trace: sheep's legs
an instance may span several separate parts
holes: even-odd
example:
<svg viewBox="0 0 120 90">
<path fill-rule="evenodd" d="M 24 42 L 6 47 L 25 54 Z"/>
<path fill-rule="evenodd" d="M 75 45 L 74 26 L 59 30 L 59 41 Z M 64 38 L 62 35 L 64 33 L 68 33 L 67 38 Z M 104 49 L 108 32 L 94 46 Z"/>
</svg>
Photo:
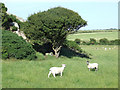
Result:
<svg viewBox="0 0 120 90">
<path fill-rule="evenodd" d="M 48 75 L 48 79 L 51 73 L 51 70 Z"/>
<path fill-rule="evenodd" d="M 90 72 L 90 67 L 89 70 Z"/>
<path fill-rule="evenodd" d="M 55 78 L 56 78 L 55 75 L 55 73 L 52 73 Z"/>
<path fill-rule="evenodd" d="M 95 71 L 97 71 L 98 70 L 95 66 Z"/>
<path fill-rule="evenodd" d="M 62 72 L 60 73 L 61 75 L 62 78 Z"/>
<path fill-rule="evenodd" d="M 96 67 L 95 71 L 99 70 L 97 69 Z"/>
</svg>

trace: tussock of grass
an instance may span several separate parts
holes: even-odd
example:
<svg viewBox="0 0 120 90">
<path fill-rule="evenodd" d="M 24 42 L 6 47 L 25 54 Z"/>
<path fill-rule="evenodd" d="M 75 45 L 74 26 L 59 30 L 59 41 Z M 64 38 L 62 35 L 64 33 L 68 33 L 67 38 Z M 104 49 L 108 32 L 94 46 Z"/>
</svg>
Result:
<svg viewBox="0 0 120 90">
<path fill-rule="evenodd" d="M 3 67 L 3 84 L 2 82 L 3 88 L 117 88 L 118 86 L 118 48 L 113 49 L 105 51 L 102 47 L 106 47 L 109 48 L 109 47 L 113 48 L 115 46 L 87 46 L 83 45 L 85 46 L 80 46 L 86 51 L 87 51 L 93 55 L 92 59 L 90 59 L 90 62 L 97 62 L 99 65 L 99 69 L 97 72 L 93 71 L 89 71 L 86 64 L 86 58 L 74 57 L 71 58 L 61 57 L 57 59 L 54 57 L 49 56 L 42 61 L 28 61 L 24 60 L 20 61 L 2 61 Z M 63 73 L 63 77 L 61 78 L 58 74 L 55 79 L 52 75 L 50 75 L 50 78 L 47 78 L 48 72 L 49 72 L 49 68 L 53 66 L 61 66 L 62 63 L 66 64 L 66 67 Z M 96 50 L 96 47 L 100 49 Z"/>
</svg>

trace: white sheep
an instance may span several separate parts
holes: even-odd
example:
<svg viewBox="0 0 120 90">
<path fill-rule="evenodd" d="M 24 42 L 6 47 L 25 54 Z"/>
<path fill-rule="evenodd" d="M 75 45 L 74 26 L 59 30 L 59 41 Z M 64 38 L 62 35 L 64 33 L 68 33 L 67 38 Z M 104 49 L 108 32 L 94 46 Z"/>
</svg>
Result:
<svg viewBox="0 0 120 90">
<path fill-rule="evenodd" d="M 48 75 L 48 79 L 51 73 L 52 73 L 55 78 L 56 78 L 55 75 L 56 74 L 60 74 L 62 78 L 62 74 L 64 70 L 64 68 L 67 66 L 64 64 L 62 64 L 62 67 L 52 67 L 48 70 L 50 70 Z"/>
<path fill-rule="evenodd" d="M 98 69 L 98 63 L 89 63 L 89 61 L 87 61 L 87 68 L 88 66 L 90 72 L 91 69 L 95 69 L 96 72 Z"/>
<path fill-rule="evenodd" d="M 105 52 L 107 49 L 108 48 L 105 48 Z"/>
<path fill-rule="evenodd" d="M 111 48 L 108 49 L 111 50 Z"/>
</svg>

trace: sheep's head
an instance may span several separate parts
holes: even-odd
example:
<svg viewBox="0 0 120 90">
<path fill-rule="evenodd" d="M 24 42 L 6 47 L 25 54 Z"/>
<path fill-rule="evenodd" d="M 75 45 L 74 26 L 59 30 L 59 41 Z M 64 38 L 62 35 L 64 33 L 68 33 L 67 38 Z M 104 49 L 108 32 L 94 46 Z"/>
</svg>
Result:
<svg viewBox="0 0 120 90">
<path fill-rule="evenodd" d="M 87 61 L 87 65 L 89 65 L 89 61 Z"/>
<path fill-rule="evenodd" d="M 62 64 L 62 67 L 66 67 L 66 64 Z"/>
</svg>

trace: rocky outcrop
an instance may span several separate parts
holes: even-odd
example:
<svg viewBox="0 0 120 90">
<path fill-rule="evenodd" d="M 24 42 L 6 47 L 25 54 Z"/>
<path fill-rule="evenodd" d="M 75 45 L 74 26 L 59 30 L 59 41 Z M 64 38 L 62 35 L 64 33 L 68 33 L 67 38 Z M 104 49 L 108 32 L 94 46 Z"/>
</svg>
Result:
<svg viewBox="0 0 120 90">
<path fill-rule="evenodd" d="M 16 33 L 19 37 L 20 35 L 23 39 L 27 40 L 27 38 L 24 33 L 23 31 L 14 31 L 14 33 Z"/>
<path fill-rule="evenodd" d="M 17 22 L 13 22 L 9 24 L 12 26 L 14 26 L 18 29 L 17 30 L 12 32 L 15 33 L 19 36 L 21 36 L 24 40 L 28 41 L 26 36 L 25 35 L 23 31 L 20 31 L 20 28 L 18 23 Z M 21 21 L 21 22 L 25 22 L 25 20 L 15 15 L 13 16 L 17 17 L 15 18 Z M 13 14 L 7 12 L 8 15 L 13 15 Z M 11 28 L 12 30 L 12 27 Z"/>
</svg>

